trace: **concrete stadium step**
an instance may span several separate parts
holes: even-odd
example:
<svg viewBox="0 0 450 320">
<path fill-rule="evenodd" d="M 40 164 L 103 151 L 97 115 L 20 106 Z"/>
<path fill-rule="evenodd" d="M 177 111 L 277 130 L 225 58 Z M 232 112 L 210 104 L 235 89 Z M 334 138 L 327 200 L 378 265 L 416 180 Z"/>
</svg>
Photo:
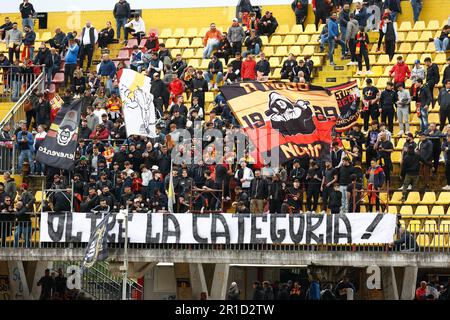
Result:
<svg viewBox="0 0 450 320">
<path fill-rule="evenodd" d="M 0 102 L 0 119 L 3 120 L 14 105 L 14 102 Z"/>
</svg>

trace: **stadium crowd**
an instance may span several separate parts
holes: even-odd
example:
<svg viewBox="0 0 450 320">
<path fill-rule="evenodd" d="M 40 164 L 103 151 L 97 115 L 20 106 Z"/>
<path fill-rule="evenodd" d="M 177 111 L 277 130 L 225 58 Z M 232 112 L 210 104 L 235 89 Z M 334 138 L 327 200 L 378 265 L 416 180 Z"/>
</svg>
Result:
<svg viewBox="0 0 450 320">
<path fill-rule="evenodd" d="M 132 15 L 128 1 L 120 0 L 114 7 L 117 31 L 109 21 L 100 32 L 88 20 L 82 30 L 65 33 L 59 27 L 49 41 L 41 43 L 37 52 L 33 51 L 35 35 L 29 20 L 34 14 L 33 6 L 27 0 L 21 5 L 23 34 L 17 23 L 6 18 L 0 32 L 9 49 L 9 58 L 0 53 L 0 67 L 9 67 L 10 73 L 39 72 L 39 66 L 45 66 L 47 91 L 35 91 L 25 104 L 26 117 L 16 129 L 6 125 L 1 129 L 0 141 L 4 147 L 14 143 L 19 151 L 18 171 L 24 174 L 47 175 L 46 189 L 54 189 L 42 206 L 49 211 L 108 212 L 128 208 L 130 212 L 169 211 L 168 191 L 171 170 L 176 198 L 174 212 L 202 212 L 223 211 L 260 213 L 265 212 L 279 213 L 319 211 L 318 201 L 322 198 L 321 212 L 358 212 L 361 198 L 365 198 L 370 212 L 384 210 L 377 193 L 391 181 L 392 170 L 393 134 L 407 138 L 403 147 L 401 174 L 404 200 L 409 190 L 418 188 L 419 176 L 423 175 L 422 188 L 430 188 L 430 176 L 437 174 L 443 154 L 446 172 L 446 189 L 450 189 L 450 117 L 450 57 L 442 79 L 436 65 L 428 58 L 417 62 L 411 71 L 400 56 L 389 73 L 392 78 L 381 93 L 368 78 L 362 93 L 361 109 L 365 124 L 356 126 L 343 134 L 334 133 L 329 160 L 302 157 L 276 167 L 258 162 L 250 143 L 242 158 L 237 159 L 235 149 L 225 149 L 219 163 L 208 163 L 216 151 L 207 145 L 213 140 L 208 136 L 203 143 L 203 162 L 171 166 L 171 152 L 199 152 L 193 145 L 180 144 L 177 129 L 199 130 L 216 129 L 222 131 L 225 141 L 244 135 L 223 95 L 217 93 L 212 106 L 206 105 L 205 92 L 218 90 L 218 86 L 243 81 L 266 81 L 272 69 L 263 52 L 261 36 L 270 36 L 276 31 L 278 23 L 273 12 L 256 10 L 246 1 L 241 1 L 228 32 L 221 32 L 213 22 L 204 37 L 204 59 L 210 59 L 206 73 L 188 65 L 180 53 L 173 57 L 154 31 L 147 32 L 144 20 L 136 13 Z M 356 2 L 356 10 L 349 12 L 349 1 L 332 1 L 333 6 L 325 8 L 326 0 L 315 0 L 313 4 L 316 22 L 326 23 L 320 38 L 322 50 L 327 44 L 329 64 L 333 65 L 335 43 L 341 45 L 343 58 L 350 58 L 349 65 L 357 63 L 361 73 L 363 59 L 369 75 L 367 19 L 369 15 L 364 3 Z M 51 80 L 64 63 L 64 83 L 58 88 L 65 103 L 82 99 L 82 112 L 75 168 L 71 172 L 45 166 L 35 160 L 35 154 L 58 110 L 50 107 Z M 155 138 L 126 135 L 118 82 L 120 70 L 127 67 L 150 76 L 155 107 L 161 115 Z M 0 183 L 0 212 L 7 213 L 33 211 L 34 197 L 25 183 L 18 188 L 8 171 L 4 183 Z M 314 64 L 308 55 L 299 60 L 292 54 L 283 63 L 281 78 L 296 82 L 310 83 Z M 380 39 L 384 38 L 386 53 L 393 56 L 392 48 L 396 33 L 393 22 L 399 13 L 396 0 L 387 0 L 381 5 L 385 12 L 379 28 Z M 108 54 L 108 45 L 121 39 L 121 28 L 124 32 L 124 45 L 130 36 L 138 40 L 138 45 L 133 46 L 129 61 L 113 61 Z M 415 143 L 408 116 L 414 100 L 420 120 L 419 143 Z M 305 21 L 304 1 L 294 1 L 292 5 L 298 25 Z M 440 106 L 440 128 L 428 121 L 428 111 L 436 106 L 436 100 Z M 436 51 L 448 48 L 448 29 L 447 25 L 436 43 Z M 97 46 L 102 48 L 102 61 L 92 70 L 93 53 Z M 444 85 L 437 96 L 433 97 L 433 89 L 440 81 Z M 400 123 L 400 132 L 393 133 L 395 116 Z M 414 81 L 411 90 L 405 89 L 405 79 Z M 350 141 L 350 149 L 344 149 L 342 140 Z M 366 162 L 361 161 L 365 146 Z M 225 73 L 221 58 L 227 63 Z M 20 53 L 21 43 L 25 49 Z"/>
</svg>

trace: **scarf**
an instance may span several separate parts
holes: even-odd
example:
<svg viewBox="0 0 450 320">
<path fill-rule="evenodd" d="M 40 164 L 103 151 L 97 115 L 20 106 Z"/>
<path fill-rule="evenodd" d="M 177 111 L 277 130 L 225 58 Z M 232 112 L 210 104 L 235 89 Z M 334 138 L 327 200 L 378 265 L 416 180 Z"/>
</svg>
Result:
<svg viewBox="0 0 450 320">
<path fill-rule="evenodd" d="M 356 36 L 356 41 L 357 39 L 356 46 L 356 55 L 359 55 L 361 51 L 361 45 L 364 44 L 366 50 L 366 52 L 368 47 L 366 41 L 366 33 L 364 32 L 358 32 L 358 34 Z"/>
</svg>

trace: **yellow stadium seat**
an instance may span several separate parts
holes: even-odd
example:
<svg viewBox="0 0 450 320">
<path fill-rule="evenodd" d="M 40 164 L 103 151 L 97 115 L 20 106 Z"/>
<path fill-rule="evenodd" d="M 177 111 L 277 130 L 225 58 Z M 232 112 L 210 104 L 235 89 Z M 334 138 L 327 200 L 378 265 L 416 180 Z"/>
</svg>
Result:
<svg viewBox="0 0 450 320">
<path fill-rule="evenodd" d="M 420 247 L 427 247 L 431 244 L 430 243 L 429 235 L 425 234 L 419 234 L 416 239 L 417 243 Z"/>
<path fill-rule="evenodd" d="M 408 42 L 416 42 L 419 38 L 419 33 L 414 31 L 409 31 L 407 35 L 405 41 Z"/>
<path fill-rule="evenodd" d="M 280 35 L 284 35 L 288 34 L 290 30 L 289 31 L 289 26 L 284 24 L 283 25 L 279 25 L 276 30 L 275 33 L 275 34 Z"/>
<path fill-rule="evenodd" d="M 402 216 L 405 215 L 413 215 L 413 210 L 412 206 L 408 205 L 402 205 L 400 209 L 400 212 L 399 212 Z"/>
<path fill-rule="evenodd" d="M 202 59 L 203 57 L 203 53 L 204 49 L 202 48 L 198 48 L 195 52 L 195 57 L 199 59 Z"/>
<path fill-rule="evenodd" d="M 426 29 L 426 26 L 424 21 L 419 21 L 415 22 L 413 29 L 415 31 L 421 31 Z"/>
<path fill-rule="evenodd" d="M 392 152 L 391 156 L 393 164 L 394 163 L 400 163 L 401 158 L 402 156 L 400 151 L 394 151 L 395 152 Z"/>
<path fill-rule="evenodd" d="M 177 39 L 173 38 L 169 38 L 165 43 L 166 48 L 175 48 L 177 45 Z"/>
<path fill-rule="evenodd" d="M 439 232 L 441 233 L 450 234 L 450 220 L 442 220 L 439 227 Z"/>
<path fill-rule="evenodd" d="M 446 214 L 450 216 L 450 206 L 449 206 Z"/>
<path fill-rule="evenodd" d="M 443 215 L 445 214 L 444 207 L 442 206 L 438 206 L 434 205 L 433 207 L 432 205 L 432 210 L 430 214 L 433 215 Z"/>
<path fill-rule="evenodd" d="M 390 204 L 397 205 L 402 204 L 401 200 L 402 198 L 402 193 L 401 191 L 398 191 L 394 192 L 389 202 Z"/>
<path fill-rule="evenodd" d="M 420 205 L 418 206 L 417 206 L 415 211 L 415 215 L 427 215 L 429 214 L 428 207 L 429 206 L 424 205 Z"/>
<path fill-rule="evenodd" d="M 398 31 L 403 32 L 407 32 L 411 30 L 412 30 L 412 26 L 410 21 L 405 21 L 401 23 L 399 29 L 398 27 Z"/>
<path fill-rule="evenodd" d="M 316 32 L 316 28 L 314 24 L 308 24 L 305 29 L 304 34 L 315 34 Z"/>
<path fill-rule="evenodd" d="M 383 89 L 385 88 L 389 79 L 387 78 L 379 78 L 377 84 L 376 83 L 377 88 L 382 90 Z"/>
<path fill-rule="evenodd" d="M 322 64 L 322 60 L 320 56 L 312 56 L 311 58 L 312 62 L 313 60 L 314 66 L 321 66 Z"/>
<path fill-rule="evenodd" d="M 406 142 L 406 138 L 400 138 L 400 140 L 399 138 L 395 147 L 395 150 L 402 150 L 403 148 L 404 143 Z"/>
<path fill-rule="evenodd" d="M 162 29 L 160 34 L 157 36 L 160 38 L 168 38 L 172 37 L 172 29 L 168 28 L 164 28 L 166 29 Z M 204 33 L 201 34 L 204 35 Z"/>
<path fill-rule="evenodd" d="M 270 76 L 274 79 L 279 80 L 281 77 L 281 68 L 275 68 L 273 71 L 272 75 Z"/>
<path fill-rule="evenodd" d="M 282 37 L 279 35 L 275 35 L 273 36 L 272 36 L 270 40 L 269 45 L 273 46 L 277 46 L 282 45 Z"/>
<path fill-rule="evenodd" d="M 188 48 L 189 46 L 189 39 L 187 38 L 181 38 L 176 46 L 176 48 Z"/>
<path fill-rule="evenodd" d="M 371 54 L 370 56 L 369 54 L 369 62 L 371 66 L 376 65 L 377 55 L 375 55 Z"/>
<path fill-rule="evenodd" d="M 436 201 L 436 197 L 435 192 L 426 192 L 423 197 L 421 204 L 429 205 L 430 204 L 434 204 Z"/>
<path fill-rule="evenodd" d="M 418 55 L 414 53 L 412 54 L 408 54 L 408 55 L 405 61 L 406 63 L 406 64 L 410 65 L 414 65 L 415 60 L 419 59 L 418 58 Z"/>
<path fill-rule="evenodd" d="M 269 58 L 274 55 L 274 47 L 268 46 L 264 48 L 263 50 L 264 54 L 265 52 L 266 58 Z"/>
<path fill-rule="evenodd" d="M 388 209 L 388 213 L 395 214 L 399 213 L 397 211 L 397 207 L 393 205 L 389 205 Z"/>
<path fill-rule="evenodd" d="M 188 63 L 188 65 L 193 67 L 195 69 L 199 68 L 200 64 L 199 65 L 199 61 L 202 61 L 198 59 L 190 59 Z"/>
<path fill-rule="evenodd" d="M 320 24 L 318 27 L 317 31 L 314 33 L 318 35 L 321 33 L 325 26 L 325 24 Z"/>
<path fill-rule="evenodd" d="M 304 34 L 303 34 L 299 36 L 296 42 L 296 44 L 302 45 L 306 45 L 308 44 L 310 39 L 308 35 Z"/>
<path fill-rule="evenodd" d="M 194 57 L 195 56 L 194 51 L 194 49 L 185 49 L 183 52 L 182 57 L 185 59 L 190 59 Z M 174 54 L 173 51 L 172 54 Z"/>
<path fill-rule="evenodd" d="M 194 38 L 198 36 L 198 29 L 196 28 L 188 28 L 186 32 L 185 36 L 189 38 Z"/>
<path fill-rule="evenodd" d="M 405 202 L 405 204 L 419 204 L 420 202 L 420 196 L 419 192 L 413 191 L 409 192 L 409 193 Z"/>
<path fill-rule="evenodd" d="M 429 42 L 426 47 L 425 52 L 430 53 L 432 53 L 436 51 L 436 49 L 434 43 L 435 42 Z"/>
<path fill-rule="evenodd" d="M 396 51 L 402 54 L 407 53 L 409 53 L 411 50 L 411 45 L 412 44 L 404 42 L 406 43 L 401 43 L 399 49 Z"/>
<path fill-rule="evenodd" d="M 450 192 L 441 192 L 436 202 L 434 203 L 437 205 L 446 205 L 450 203 Z"/>
<path fill-rule="evenodd" d="M 280 61 L 278 57 L 272 57 L 269 59 L 269 63 L 272 68 L 281 66 Z"/>
<path fill-rule="evenodd" d="M 297 36 L 295 35 L 286 35 L 283 40 L 283 45 L 289 45 L 287 46 L 293 45 L 297 42 L 296 41 Z"/>
<path fill-rule="evenodd" d="M 296 24 L 294 24 L 291 29 L 288 33 L 289 34 L 294 34 L 298 35 L 302 33 L 303 32 L 303 28 L 302 25 Z"/>
<path fill-rule="evenodd" d="M 381 54 L 378 59 L 376 64 L 379 65 L 390 65 L 390 63 L 389 56 L 385 54 Z"/>
<path fill-rule="evenodd" d="M 428 30 L 435 31 L 440 30 L 439 21 L 437 20 L 430 20 L 427 27 L 425 28 Z"/>
<path fill-rule="evenodd" d="M 172 36 L 172 37 L 177 38 L 181 38 L 185 37 L 185 32 L 184 28 L 176 28 L 173 33 Z"/>
<path fill-rule="evenodd" d="M 432 31 L 423 31 L 420 36 L 419 41 L 428 42 L 430 38 L 434 38 L 433 37 Z"/>
<path fill-rule="evenodd" d="M 400 43 L 404 41 L 405 41 L 405 34 L 407 33 L 403 32 L 398 32 L 397 35 L 397 42 Z"/>
<path fill-rule="evenodd" d="M 205 70 L 207 69 L 210 61 L 207 59 L 203 59 L 201 62 L 200 66 L 199 67 L 200 69 Z"/>
<path fill-rule="evenodd" d="M 296 57 L 300 56 L 302 51 L 300 50 L 302 49 L 301 46 L 297 45 L 296 45 L 289 47 L 289 53 L 291 53 Z"/>
<path fill-rule="evenodd" d="M 40 37 L 40 41 L 47 41 L 52 38 L 51 32 L 43 32 Z"/>
<path fill-rule="evenodd" d="M 314 46 L 308 45 L 309 46 L 305 46 L 303 51 L 302 54 L 303 56 L 307 55 L 311 56 L 314 55 Z"/>
<path fill-rule="evenodd" d="M 417 233 L 421 231 L 421 224 L 420 220 L 411 220 L 408 225 L 407 230 L 413 233 Z"/>
<path fill-rule="evenodd" d="M 364 212 L 363 213 L 367 212 L 366 206 L 365 205 L 361 205 L 360 208 L 360 212 Z"/>
<path fill-rule="evenodd" d="M 447 57 L 445 53 L 439 53 L 434 57 L 434 61 L 433 62 L 437 64 L 444 64 L 446 63 L 446 59 Z"/>
<path fill-rule="evenodd" d="M 286 57 L 288 54 L 287 47 L 285 46 L 278 46 L 277 48 L 276 46 L 275 56 Z"/>
<path fill-rule="evenodd" d="M 435 247 L 437 247 L 442 248 L 447 246 L 447 241 L 446 243 L 445 236 L 443 235 L 435 235 L 430 245 L 430 246 Z"/>
<path fill-rule="evenodd" d="M 426 51 L 425 44 L 424 42 L 416 42 L 414 45 L 414 46 L 412 50 L 413 53 L 424 53 Z"/>
<path fill-rule="evenodd" d="M 203 48 L 203 39 L 201 38 L 193 38 L 192 43 L 191 41 L 190 47 L 195 48 Z"/>
<path fill-rule="evenodd" d="M 263 45 L 268 45 L 269 41 L 268 37 L 266 36 L 260 36 L 260 40 L 261 39 Z"/>
<path fill-rule="evenodd" d="M 429 115 L 428 119 L 429 123 L 438 123 L 440 122 L 439 118 L 439 114 L 437 113 L 429 113 Z"/>
</svg>

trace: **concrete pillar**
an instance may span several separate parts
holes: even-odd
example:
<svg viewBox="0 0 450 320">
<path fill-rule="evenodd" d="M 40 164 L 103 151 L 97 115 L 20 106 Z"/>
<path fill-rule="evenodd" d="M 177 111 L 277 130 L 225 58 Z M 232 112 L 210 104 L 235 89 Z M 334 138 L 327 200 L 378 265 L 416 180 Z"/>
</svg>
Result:
<svg viewBox="0 0 450 320">
<path fill-rule="evenodd" d="M 385 300 L 399 300 L 398 290 L 396 280 L 395 272 L 393 267 L 382 267 L 382 279 L 384 296 Z"/>
<path fill-rule="evenodd" d="M 22 261 L 8 261 L 9 282 L 11 295 L 11 300 L 30 300 L 30 293 L 26 278 L 24 267 Z"/>
<path fill-rule="evenodd" d="M 203 292 L 205 292 L 208 297 L 208 292 L 203 266 L 201 263 L 190 263 L 189 265 L 190 277 L 190 281 L 192 289 L 192 299 L 195 300 L 200 300 L 201 294 Z"/>
<path fill-rule="evenodd" d="M 403 300 L 413 300 L 415 296 L 416 284 L 417 279 L 418 267 L 405 267 L 404 270 L 402 281 L 402 287 L 400 299 Z"/>
<path fill-rule="evenodd" d="M 190 279 L 190 269 L 188 263 L 174 263 L 174 270 L 176 282 L 176 286 L 177 300 L 193 300 L 192 293 L 192 282 Z"/>
<path fill-rule="evenodd" d="M 227 291 L 227 287 L 229 271 L 229 264 L 216 264 L 214 274 L 210 296 L 211 300 L 225 300 Z"/>
</svg>

